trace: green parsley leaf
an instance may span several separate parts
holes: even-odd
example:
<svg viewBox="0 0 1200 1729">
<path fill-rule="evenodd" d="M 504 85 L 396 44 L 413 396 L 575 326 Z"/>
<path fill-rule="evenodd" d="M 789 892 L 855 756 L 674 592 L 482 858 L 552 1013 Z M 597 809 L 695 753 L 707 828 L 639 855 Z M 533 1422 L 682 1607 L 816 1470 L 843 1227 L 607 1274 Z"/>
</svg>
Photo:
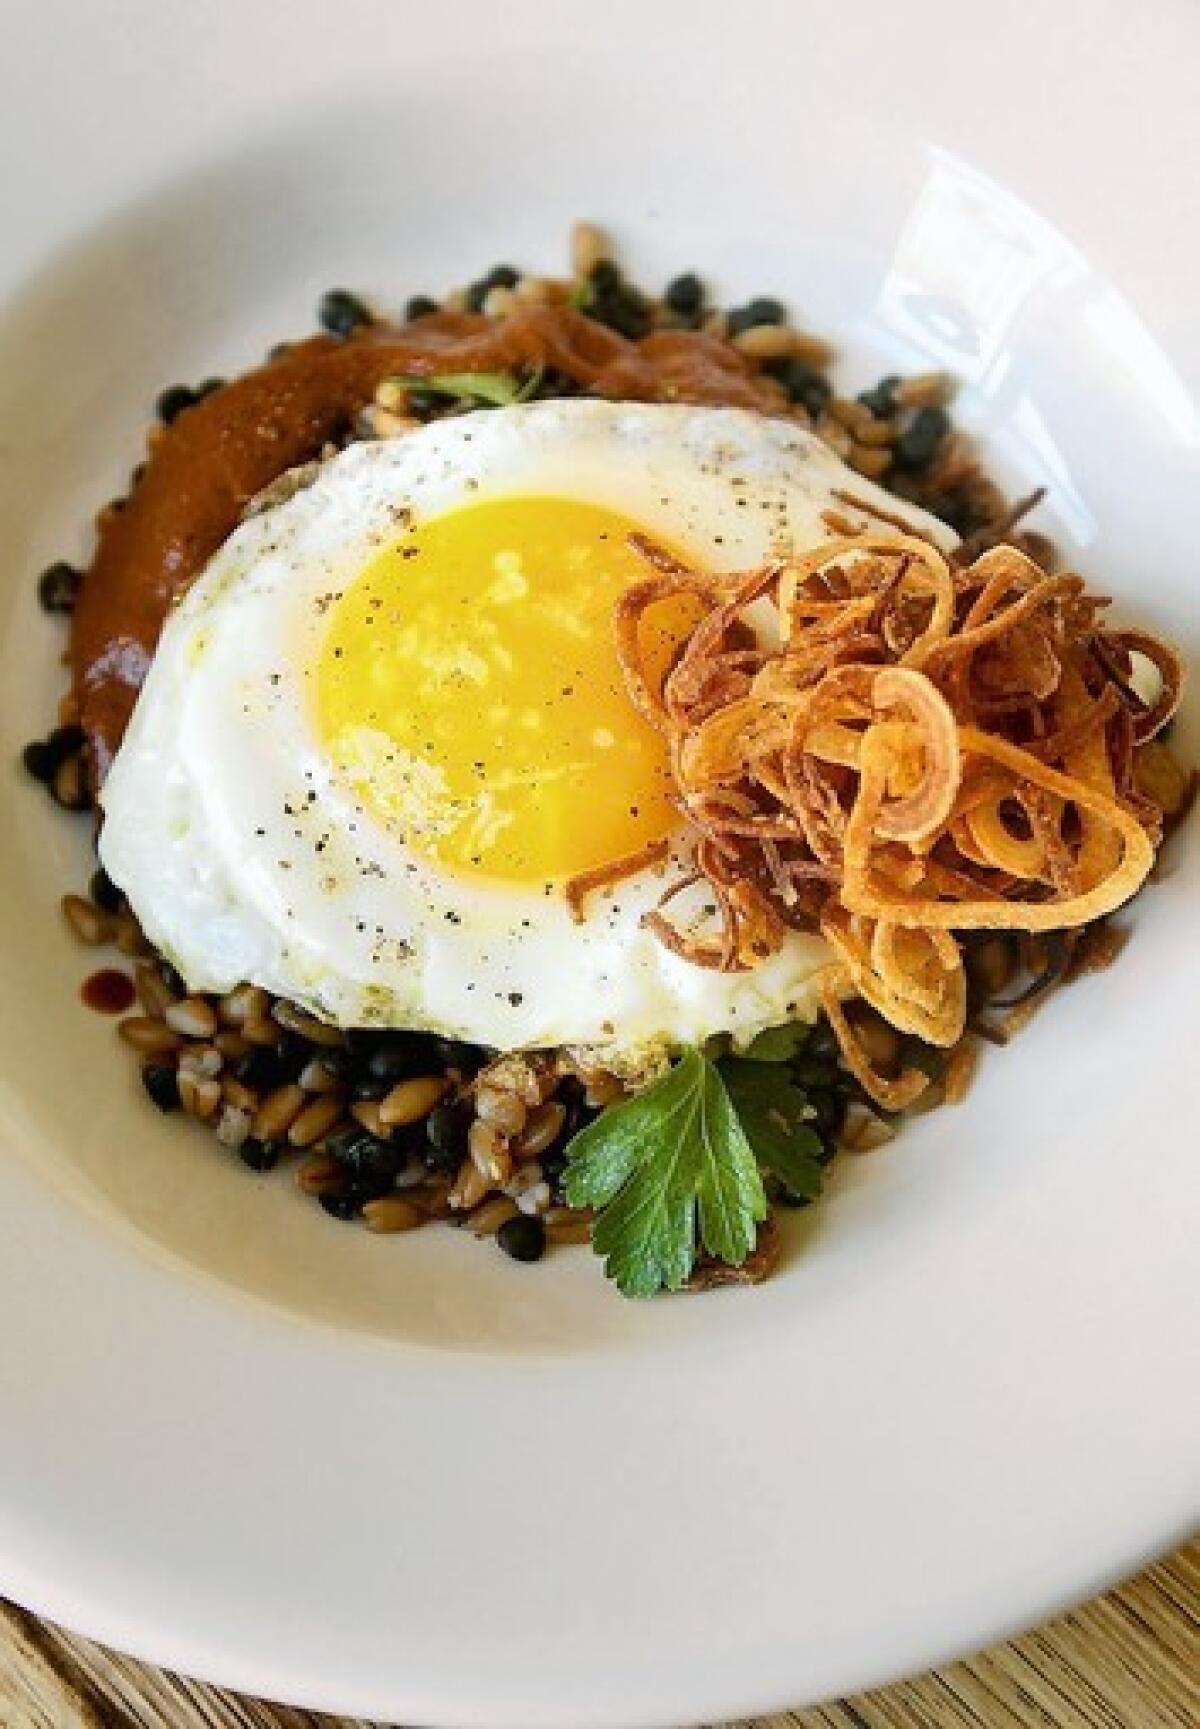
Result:
<svg viewBox="0 0 1200 1729">
<path fill-rule="evenodd" d="M 796 1199 L 815 1200 L 821 1192 L 823 1179 L 822 1144 L 810 1121 L 814 1114 L 805 1094 L 790 1072 L 778 1063 L 732 1058 L 722 1061 L 719 1073 L 758 1163 L 772 1173 Z"/>
<path fill-rule="evenodd" d="M 666 1076 L 632 1098 L 605 1111 L 570 1142 L 564 1184 L 569 1203 L 598 1209 L 592 1247 L 606 1259 L 606 1272 L 627 1296 L 650 1296 L 661 1289 L 678 1290 L 691 1274 L 700 1245 L 712 1256 L 736 1266 L 743 1263 L 755 1245 L 758 1224 L 766 1215 L 766 1198 L 754 1154 L 716 1067 L 695 1048 L 688 1048 Z"/>
<path fill-rule="evenodd" d="M 767 1063 L 785 1063 L 791 1061 L 807 1043 L 812 1029 L 808 1024 L 800 1022 L 788 1022 L 775 1027 L 768 1028 L 759 1033 L 739 1055 L 748 1060 Z"/>
<path fill-rule="evenodd" d="M 427 375 L 400 375 L 389 381 L 408 389 L 431 391 L 451 398 L 471 400 L 487 406 L 509 406 L 526 400 L 536 392 L 541 380 L 540 369 L 522 380 L 512 373 L 500 371 L 448 373 Z"/>
</svg>

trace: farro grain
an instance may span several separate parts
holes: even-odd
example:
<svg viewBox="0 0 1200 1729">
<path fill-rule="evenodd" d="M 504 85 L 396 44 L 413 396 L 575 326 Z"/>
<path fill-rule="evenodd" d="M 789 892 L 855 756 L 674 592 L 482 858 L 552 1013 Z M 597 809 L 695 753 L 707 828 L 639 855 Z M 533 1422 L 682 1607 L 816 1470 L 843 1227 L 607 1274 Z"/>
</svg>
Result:
<svg viewBox="0 0 1200 1729">
<path fill-rule="evenodd" d="M 860 429 L 874 422 L 875 418 L 865 405 L 851 398 L 836 396 L 830 398 L 826 406 L 826 414 L 857 437 Z"/>
<path fill-rule="evenodd" d="M 541 1164 L 532 1159 L 515 1166 L 511 1179 L 505 1186 L 505 1193 L 516 1200 L 527 1189 L 532 1187 L 543 1180 L 544 1174 Z"/>
<path fill-rule="evenodd" d="M 538 1106 L 530 1115 L 512 1150 L 518 1159 L 534 1157 L 547 1149 L 558 1138 L 566 1118 L 565 1106 L 553 1098 Z"/>
<path fill-rule="evenodd" d="M 250 1136 L 251 1116 L 249 1110 L 227 1103 L 221 1108 L 215 1131 L 217 1139 L 226 1147 L 235 1150 L 241 1147 Z"/>
<path fill-rule="evenodd" d="M 582 1222 L 590 1225 L 593 1221 L 594 1216 L 590 1209 L 556 1206 L 548 1209 L 544 1216 L 544 1222 L 548 1229 L 559 1226 Z"/>
<path fill-rule="evenodd" d="M 341 1047 L 344 1043 L 343 1036 L 339 1030 L 308 1014 L 286 999 L 281 998 L 276 1000 L 271 1009 L 272 1016 L 279 1026 L 304 1038 L 316 1045 L 328 1048 Z"/>
<path fill-rule="evenodd" d="M 512 1157 L 505 1146 L 500 1134 L 491 1124 L 478 1117 L 471 1124 L 468 1133 L 468 1150 L 470 1159 L 490 1185 L 501 1186 L 509 1180 L 512 1172 Z"/>
<path fill-rule="evenodd" d="M 217 1015 L 211 1004 L 199 997 L 188 997 L 168 1005 L 163 1016 L 165 1023 L 174 1030 L 190 1038 L 209 1039 L 218 1031 Z"/>
<path fill-rule="evenodd" d="M 120 951 L 134 958 L 140 958 L 154 953 L 135 917 L 127 909 L 123 909 L 115 916 L 112 939 Z"/>
<path fill-rule="evenodd" d="M 390 1233 L 406 1231 L 419 1228 L 429 1222 L 429 1216 L 423 1209 L 407 1198 L 397 1195 L 389 1195 L 366 1202 L 362 1209 L 362 1217 L 368 1229 L 378 1233 Z"/>
<path fill-rule="evenodd" d="M 590 1108 L 601 1109 L 622 1097 L 625 1089 L 619 1078 L 614 1075 L 600 1072 L 590 1074 L 585 1083 L 585 1100 Z"/>
<path fill-rule="evenodd" d="M 256 1139 L 267 1141 L 279 1140 L 285 1136 L 306 1102 L 306 1097 L 302 1089 L 293 1082 L 277 1088 L 262 1101 L 253 1119 L 253 1133 Z"/>
<path fill-rule="evenodd" d="M 478 1086 L 475 1097 L 475 1106 L 478 1120 L 500 1134 L 511 1135 L 519 1134 L 524 1128 L 528 1114 L 527 1107 L 515 1093 L 485 1083 Z"/>
<path fill-rule="evenodd" d="M 229 1030 L 221 1030 L 214 1036 L 213 1043 L 225 1058 L 227 1062 L 234 1062 L 246 1056 L 254 1047 L 240 1033 Z"/>
<path fill-rule="evenodd" d="M 838 455 L 848 459 L 852 446 L 852 436 L 846 428 L 827 416 L 823 416 L 816 424 L 815 431 L 825 444 Z"/>
<path fill-rule="evenodd" d="M 211 1078 L 220 1074 L 224 1064 L 223 1056 L 213 1045 L 195 1043 L 184 1047 L 180 1054 L 179 1065 L 181 1071 L 185 1071 L 199 1077 Z"/>
<path fill-rule="evenodd" d="M 587 281 L 598 263 L 608 255 L 607 243 L 601 230 L 591 223 L 579 221 L 572 225 L 570 240 L 570 255 L 572 274 L 577 281 Z"/>
<path fill-rule="evenodd" d="M 214 1115 L 221 1103 L 221 1084 L 214 1078 L 199 1076 L 182 1069 L 178 1077 L 178 1091 L 181 1105 L 188 1114 L 206 1121 Z"/>
<path fill-rule="evenodd" d="M 947 374 L 940 371 L 913 375 L 900 381 L 893 393 L 897 405 L 903 407 L 944 406 L 951 399 L 954 389 L 953 379 Z"/>
<path fill-rule="evenodd" d="M 402 413 L 406 408 L 408 387 L 400 379 L 385 379 L 376 388 L 374 402 L 377 407 L 387 412 Z"/>
<path fill-rule="evenodd" d="M 792 331 L 785 325 L 755 325 L 739 332 L 732 338 L 733 344 L 737 349 L 751 358 L 759 360 L 770 360 L 790 357 L 792 353 Z"/>
<path fill-rule="evenodd" d="M 520 278 L 513 291 L 516 302 L 526 305 L 551 305 L 565 303 L 570 296 L 571 283 L 557 279 L 528 275 Z"/>
<path fill-rule="evenodd" d="M 364 412 L 365 423 L 371 437 L 382 439 L 397 437 L 412 430 L 420 424 L 419 420 L 413 416 L 373 405 Z"/>
<path fill-rule="evenodd" d="M 379 1100 L 357 1100 L 350 1107 L 350 1113 L 359 1125 L 375 1136 L 385 1139 L 389 1136 L 390 1130 L 381 1120 L 379 1112 Z"/>
<path fill-rule="evenodd" d="M 454 1182 L 447 1195 L 448 1208 L 456 1211 L 473 1209 L 484 1197 L 492 1186 L 488 1178 L 481 1172 L 472 1159 L 468 1157 L 461 1165 Z"/>
<path fill-rule="evenodd" d="M 317 1154 L 309 1157 L 300 1164 L 296 1172 L 296 1184 L 307 1194 L 317 1195 L 340 1186 L 344 1179 L 343 1173 L 335 1160 L 325 1154 Z"/>
<path fill-rule="evenodd" d="M 448 1179 L 437 1178 L 410 1192 L 407 1197 L 415 1204 L 421 1207 L 431 1219 L 443 1219 L 449 1217 L 452 1210 L 450 1201 L 451 1185 Z"/>
<path fill-rule="evenodd" d="M 266 992 L 258 986 L 242 984 L 221 998 L 218 1007 L 220 1018 L 228 1027 L 241 1028 L 246 1022 L 261 1020 L 267 1016 L 270 1000 Z"/>
<path fill-rule="evenodd" d="M 113 933 L 113 920 L 90 901 L 79 895 L 67 894 L 62 899 L 61 905 L 62 911 L 73 933 L 79 941 L 90 947 L 100 946 L 110 941 Z"/>
<path fill-rule="evenodd" d="M 592 1228 L 590 1220 L 577 1217 L 559 1219 L 552 1222 L 548 1213 L 542 1216 L 546 1226 L 547 1237 L 553 1242 L 560 1244 L 587 1243 L 591 1238 Z"/>
<path fill-rule="evenodd" d="M 890 448 L 871 447 L 854 441 L 846 459 L 850 466 L 857 472 L 869 478 L 880 479 L 892 465 L 893 455 Z"/>
<path fill-rule="evenodd" d="M 248 1019 L 240 1027 L 241 1036 L 252 1045 L 262 1047 L 274 1047 L 280 1043 L 280 1029 L 272 1019 L 265 1017 Z"/>
<path fill-rule="evenodd" d="M 298 1083 L 306 1092 L 314 1094 L 324 1094 L 334 1091 L 339 1085 L 338 1080 L 319 1058 L 313 1058 L 305 1065 L 298 1078 Z"/>
<path fill-rule="evenodd" d="M 147 1054 L 166 1054 L 178 1050 L 183 1042 L 183 1038 L 159 1020 L 141 1016 L 131 1016 L 118 1023 L 117 1031 L 122 1040 L 140 1052 Z"/>
<path fill-rule="evenodd" d="M 552 1195 L 549 1184 L 544 1180 L 529 1187 L 517 1197 L 516 1205 L 522 1213 L 532 1216 L 544 1214 L 551 1204 Z"/>
<path fill-rule="evenodd" d="M 226 1074 L 222 1077 L 222 1094 L 229 1106 L 252 1113 L 256 1112 L 261 1102 L 259 1095 L 235 1076 Z"/>
<path fill-rule="evenodd" d="M 482 311 L 487 317 L 497 319 L 505 317 L 515 310 L 518 303 L 512 289 L 500 285 L 489 290 L 482 303 Z"/>
<path fill-rule="evenodd" d="M 381 1123 L 388 1127 L 406 1126 L 424 1118 L 447 1093 L 450 1084 L 444 1076 L 418 1076 L 399 1082 L 379 1103 L 379 1116 Z"/>
<path fill-rule="evenodd" d="M 312 1098 L 293 1119 L 288 1130 L 288 1140 L 294 1147 L 305 1148 L 312 1145 L 332 1130 L 342 1115 L 343 1103 L 340 1095 L 324 1094 Z"/>
<path fill-rule="evenodd" d="M 155 965 L 141 961 L 134 969 L 134 983 L 138 998 L 147 1015 L 160 1019 L 166 1008 L 177 999 Z"/>
<path fill-rule="evenodd" d="M 471 1212 L 467 1220 L 468 1226 L 476 1236 L 481 1238 L 492 1235 L 509 1219 L 516 1216 L 519 1209 L 515 1201 L 507 1196 L 502 1195 L 489 1198 Z"/>
<path fill-rule="evenodd" d="M 91 801 L 87 792 L 85 771 L 82 756 L 70 755 L 59 764 L 54 773 L 52 781 L 53 796 L 60 805 L 69 810 L 83 810 L 89 807 Z"/>
<path fill-rule="evenodd" d="M 892 421 L 870 417 L 858 425 L 854 432 L 855 441 L 859 444 L 871 447 L 881 447 L 891 445 L 897 436 L 897 429 Z"/>
</svg>

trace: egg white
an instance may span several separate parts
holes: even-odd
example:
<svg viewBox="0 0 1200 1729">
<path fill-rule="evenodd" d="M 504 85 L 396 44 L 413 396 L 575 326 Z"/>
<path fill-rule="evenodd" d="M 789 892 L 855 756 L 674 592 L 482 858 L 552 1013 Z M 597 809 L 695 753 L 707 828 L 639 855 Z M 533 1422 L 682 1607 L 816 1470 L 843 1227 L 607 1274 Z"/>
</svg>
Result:
<svg viewBox="0 0 1200 1729">
<path fill-rule="evenodd" d="M 325 463 L 308 486 L 240 526 L 169 618 L 130 726 L 102 792 L 101 859 L 152 939 L 195 989 L 224 990 L 250 979 L 340 1025 L 428 1028 L 494 1047 L 597 1045 L 613 1060 L 730 1031 L 739 1041 L 780 1020 L 815 1015 L 815 976 L 829 957 L 821 939 L 793 934 L 772 958 L 746 973 L 716 974 L 673 956 L 640 923 L 684 866 L 676 848 L 664 872 L 645 872 L 590 900 L 583 924 L 574 924 L 560 892 L 451 873 L 408 847 L 365 813 L 335 777 L 311 722 L 308 697 L 331 605 L 406 525 L 488 497 L 557 495 L 618 510 L 710 569 L 748 569 L 776 552 L 802 551 L 829 535 L 821 516 L 841 487 L 900 516 L 948 548 L 956 537 L 944 526 L 849 471 L 818 439 L 790 423 L 745 411 L 572 400 L 525 405 L 445 419 L 393 440 L 355 445 Z"/>
</svg>

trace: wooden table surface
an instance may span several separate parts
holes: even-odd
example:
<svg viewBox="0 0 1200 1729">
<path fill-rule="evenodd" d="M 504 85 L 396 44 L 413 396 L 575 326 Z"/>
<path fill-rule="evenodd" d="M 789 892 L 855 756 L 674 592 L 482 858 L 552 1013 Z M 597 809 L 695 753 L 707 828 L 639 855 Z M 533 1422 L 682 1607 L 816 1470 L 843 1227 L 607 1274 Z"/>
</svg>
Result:
<svg viewBox="0 0 1200 1729">
<path fill-rule="evenodd" d="M 1200 1538 L 1112 1593 L 1018 1640 L 909 1682 L 825 1706 L 765 1719 L 739 1729 L 1197 1729 L 1200 1724 Z M 131 1661 L 0 1602 L 0 1729 L 368 1729 L 362 1724 L 244 1698 Z"/>
</svg>

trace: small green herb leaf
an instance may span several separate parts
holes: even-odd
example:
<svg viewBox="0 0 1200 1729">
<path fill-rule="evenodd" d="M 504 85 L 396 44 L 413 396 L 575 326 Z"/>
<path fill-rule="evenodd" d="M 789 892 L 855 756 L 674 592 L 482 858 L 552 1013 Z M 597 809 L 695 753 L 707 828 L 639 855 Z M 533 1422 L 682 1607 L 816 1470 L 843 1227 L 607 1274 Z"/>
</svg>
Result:
<svg viewBox="0 0 1200 1729">
<path fill-rule="evenodd" d="M 626 1296 L 645 1296 L 682 1287 L 691 1273 L 699 1247 L 726 1263 L 741 1266 L 755 1245 L 757 1225 L 766 1215 L 766 1200 L 754 1153 L 716 1067 L 696 1049 L 688 1049 L 665 1077 L 636 1096 L 607 1110 L 570 1142 L 564 1183 L 569 1203 L 599 1210 L 592 1246 L 606 1259 L 606 1271 Z"/>
<path fill-rule="evenodd" d="M 821 1139 L 810 1123 L 814 1114 L 805 1094 L 788 1071 L 777 1062 L 728 1058 L 720 1064 L 720 1076 L 758 1163 L 773 1174 L 796 1199 L 815 1200 L 821 1192 L 823 1177 Z"/>
<path fill-rule="evenodd" d="M 429 391 L 452 398 L 470 400 L 489 406 L 502 407 L 525 401 L 537 390 L 541 377 L 540 370 L 521 380 L 512 373 L 498 371 L 432 374 L 427 376 L 400 375 L 391 381 L 407 389 Z"/>
<path fill-rule="evenodd" d="M 789 1022 L 761 1031 L 739 1055 L 747 1060 L 766 1063 L 785 1063 L 791 1061 L 807 1043 L 811 1032 L 811 1026 L 800 1022 Z"/>
</svg>

